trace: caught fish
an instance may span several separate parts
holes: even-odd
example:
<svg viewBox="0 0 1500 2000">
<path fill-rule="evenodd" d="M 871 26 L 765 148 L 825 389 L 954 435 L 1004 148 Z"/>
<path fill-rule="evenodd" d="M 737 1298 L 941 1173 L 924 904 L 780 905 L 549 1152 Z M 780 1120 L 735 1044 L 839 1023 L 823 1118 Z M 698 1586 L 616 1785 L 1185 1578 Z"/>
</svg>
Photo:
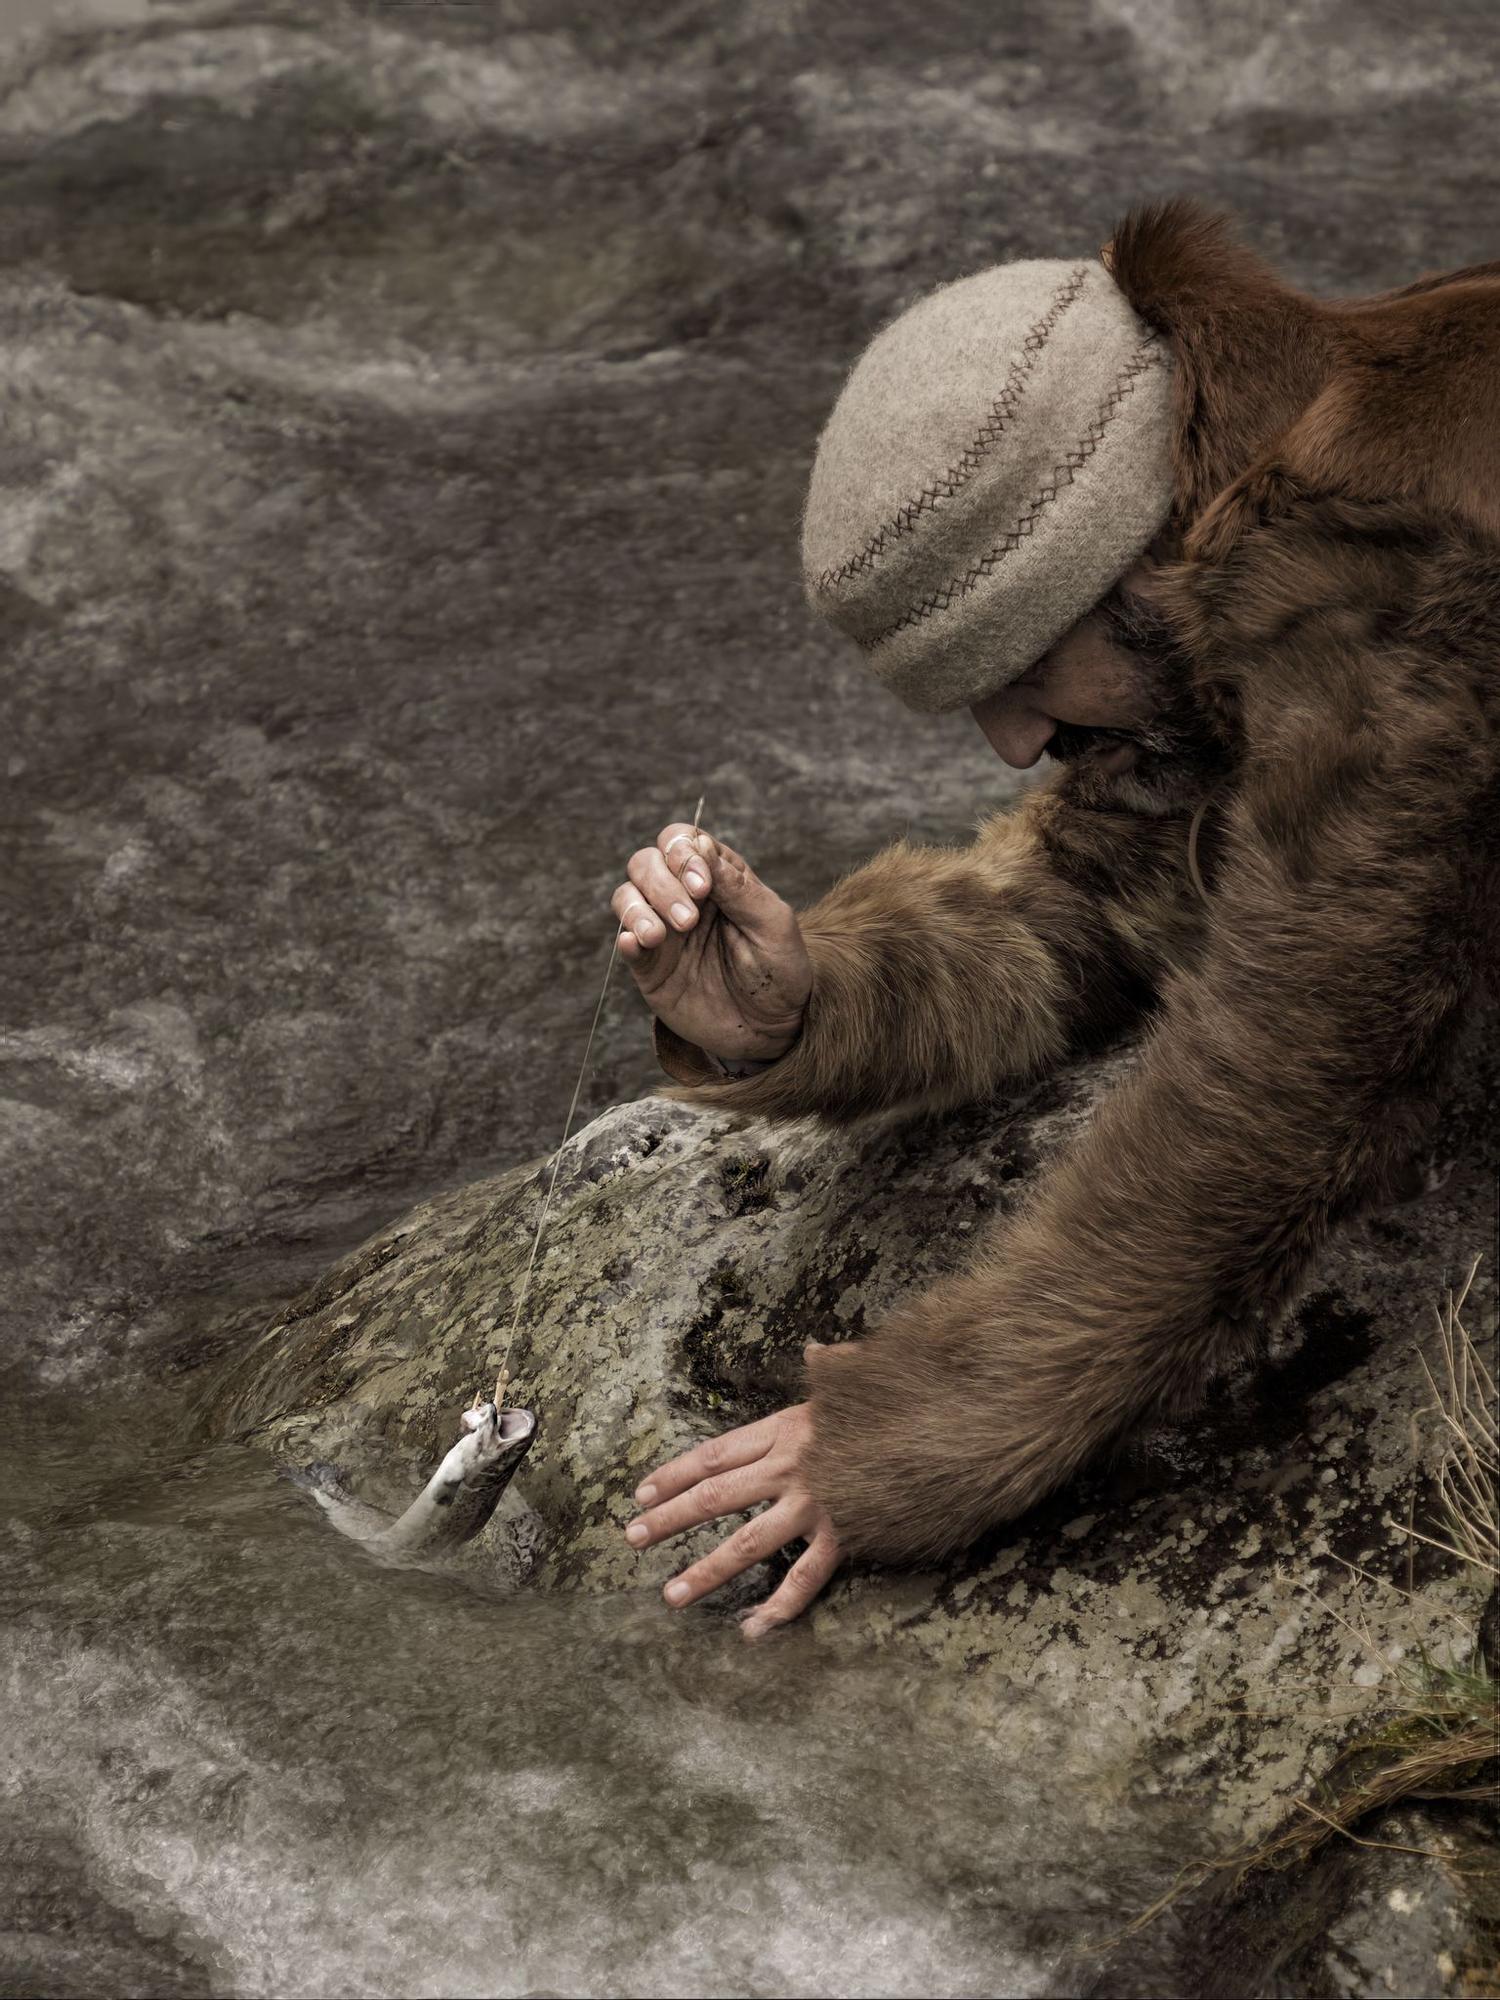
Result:
<svg viewBox="0 0 1500 2000">
<path fill-rule="evenodd" d="M 328 1466 L 309 1467 L 301 1477 L 335 1526 L 379 1556 L 401 1561 L 420 1561 L 449 1553 L 475 1537 L 484 1528 L 538 1433 L 537 1418 L 526 1408 L 503 1409 L 490 1400 L 463 1412 L 464 1435 L 450 1449 L 420 1494 L 398 1519 L 348 1496 Z"/>
</svg>

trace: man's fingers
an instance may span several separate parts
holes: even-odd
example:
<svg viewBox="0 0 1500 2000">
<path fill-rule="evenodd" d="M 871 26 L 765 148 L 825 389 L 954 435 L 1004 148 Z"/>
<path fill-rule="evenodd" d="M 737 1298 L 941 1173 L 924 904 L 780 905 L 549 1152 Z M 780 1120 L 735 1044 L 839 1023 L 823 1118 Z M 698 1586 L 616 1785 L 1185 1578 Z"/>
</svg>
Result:
<svg viewBox="0 0 1500 2000">
<path fill-rule="evenodd" d="M 664 926 L 634 883 L 623 883 L 615 890 L 611 898 L 610 906 L 622 928 L 631 931 L 638 943 L 648 948 L 661 941 L 664 934 Z"/>
<path fill-rule="evenodd" d="M 809 1546 L 793 1565 L 776 1591 L 742 1620 L 741 1633 L 745 1641 L 753 1643 L 800 1616 L 831 1579 L 841 1559 L 841 1548 L 830 1526 L 817 1531 Z"/>
<path fill-rule="evenodd" d="M 698 919 L 698 904 L 672 873 L 658 849 L 651 847 L 638 850 L 627 865 L 627 875 L 662 920 L 678 932 L 691 929 Z"/>
<path fill-rule="evenodd" d="M 693 895 L 700 897 L 707 894 L 711 886 L 712 862 L 716 843 L 700 829 L 695 838 L 693 827 L 685 823 L 674 823 L 662 829 L 657 838 L 657 847 L 672 874 L 684 882 Z"/>
<path fill-rule="evenodd" d="M 691 825 L 673 822 L 659 833 L 656 846 L 668 875 L 687 886 L 698 899 L 711 894 L 721 910 L 752 939 L 785 919 L 787 913 L 784 901 L 760 879 L 741 854 L 723 841 L 700 830 L 695 843 Z M 668 907 L 653 889 L 643 870 L 637 873 L 638 855 L 628 871 L 644 890 L 655 907 L 666 916 Z M 701 888 L 693 877 L 704 876 Z"/>
<path fill-rule="evenodd" d="M 752 941 L 765 935 L 772 926 L 786 917 L 784 900 L 764 883 L 740 854 L 723 842 L 716 839 L 716 854 L 713 864 L 713 897 L 718 906 Z"/>
<path fill-rule="evenodd" d="M 744 1510 L 772 1497 L 778 1485 L 774 1475 L 768 1475 L 764 1456 L 752 1462 L 705 1478 L 680 1495 L 657 1506 L 630 1524 L 625 1537 L 636 1548 L 643 1548 L 725 1514 Z"/>
<path fill-rule="evenodd" d="M 675 1608 L 692 1603 L 771 1554 L 809 1527 L 805 1502 L 788 1496 L 783 1498 L 733 1532 L 718 1548 L 667 1584 L 663 1594 Z"/>
<path fill-rule="evenodd" d="M 710 1476 L 750 1463 L 764 1455 L 778 1436 L 778 1417 L 769 1417 L 709 1439 L 651 1473 L 635 1491 L 635 1499 L 642 1507 L 652 1507 L 672 1498 Z"/>
</svg>

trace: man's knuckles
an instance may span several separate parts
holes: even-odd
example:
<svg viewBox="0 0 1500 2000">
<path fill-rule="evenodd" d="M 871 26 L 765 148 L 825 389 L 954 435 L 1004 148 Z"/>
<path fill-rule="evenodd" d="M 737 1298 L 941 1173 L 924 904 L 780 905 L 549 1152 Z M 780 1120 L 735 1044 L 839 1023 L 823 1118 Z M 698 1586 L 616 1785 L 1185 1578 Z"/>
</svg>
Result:
<svg viewBox="0 0 1500 2000">
<path fill-rule="evenodd" d="M 672 823 L 662 829 L 656 838 L 655 847 L 676 871 L 680 870 L 692 856 L 695 851 L 693 829 L 688 823 Z"/>
<path fill-rule="evenodd" d="M 658 915 L 679 930 L 691 929 L 697 919 L 698 909 L 684 894 L 682 887 L 670 871 L 658 849 L 639 849 L 629 862 L 627 872 Z"/>
<path fill-rule="evenodd" d="M 739 1528 L 730 1536 L 724 1546 L 733 1557 L 750 1561 L 758 1560 L 771 1550 L 761 1517 L 756 1517 Z"/>
<path fill-rule="evenodd" d="M 711 838 L 700 831 L 695 837 L 690 827 L 674 825 L 664 829 L 658 839 L 658 847 L 666 864 L 693 895 L 705 895 L 712 886 L 712 859 L 714 848 Z"/>
<path fill-rule="evenodd" d="M 697 1503 L 712 1516 L 717 1516 L 744 1503 L 736 1498 L 736 1485 L 744 1482 L 736 1482 L 730 1474 L 720 1474 L 703 1479 L 694 1492 Z"/>
<path fill-rule="evenodd" d="M 634 883 L 620 884 L 611 900 L 611 907 L 622 927 L 630 930 L 639 943 L 648 947 L 659 942 L 664 933 L 664 926 L 638 887 Z"/>
</svg>

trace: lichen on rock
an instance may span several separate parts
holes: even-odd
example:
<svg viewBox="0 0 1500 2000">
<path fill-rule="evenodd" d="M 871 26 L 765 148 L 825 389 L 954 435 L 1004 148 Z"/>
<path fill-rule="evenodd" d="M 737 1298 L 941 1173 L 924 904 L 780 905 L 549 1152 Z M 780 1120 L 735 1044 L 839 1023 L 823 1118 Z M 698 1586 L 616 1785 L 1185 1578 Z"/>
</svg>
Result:
<svg viewBox="0 0 1500 2000">
<path fill-rule="evenodd" d="M 1445 1642 L 1462 1587 L 1433 1574 L 1418 1604 L 1359 1577 L 1397 1578 L 1410 1551 L 1402 1523 L 1425 1489 L 1410 1420 L 1425 1395 L 1417 1351 L 1445 1279 L 1484 1241 L 1493 1186 L 1483 1131 L 1492 1062 L 1478 1049 L 1455 1100 L 1452 1130 L 1477 1134 L 1467 1159 L 1417 1201 L 1346 1231 L 1329 1250 L 1299 1307 L 1270 1339 L 1264 1365 L 1223 1383 L 1198 1418 L 1136 1436 L 1109 1462 L 945 1568 L 845 1575 L 812 1613 L 817 1643 L 838 1649 L 895 1648 L 993 1684 L 997 1702 L 1040 1688 L 1074 1715 L 1074 1735 L 1052 1749 L 1063 1776 L 1100 1802 L 1142 1786 L 1192 1799 L 1226 1843 L 1264 1831 L 1336 1752 L 1356 1717 L 1382 1698 L 1353 1627 L 1365 1626 L 1376 1658 Z M 1010 1101 L 923 1123 L 832 1132 L 808 1122 L 777 1127 L 651 1098 L 610 1109 L 569 1143 L 513 1357 L 517 1396 L 540 1410 L 543 1434 L 474 1555 L 537 1589 L 602 1591 L 666 1577 L 717 1538 L 712 1527 L 640 1556 L 622 1541 L 635 1483 L 664 1457 L 797 1398 L 803 1343 L 858 1338 L 901 1293 L 956 1268 L 1132 1058 L 1128 1051 Z M 277 1319 L 236 1372 L 219 1421 L 291 1460 L 332 1460 L 365 1497 L 394 1508 L 414 1491 L 503 1345 L 544 1182 L 538 1165 L 427 1202 L 365 1246 Z M 708 1617 L 764 1588 L 764 1571 L 706 1607 Z M 1474 1303 L 1492 1311 L 1489 1278 Z"/>
</svg>

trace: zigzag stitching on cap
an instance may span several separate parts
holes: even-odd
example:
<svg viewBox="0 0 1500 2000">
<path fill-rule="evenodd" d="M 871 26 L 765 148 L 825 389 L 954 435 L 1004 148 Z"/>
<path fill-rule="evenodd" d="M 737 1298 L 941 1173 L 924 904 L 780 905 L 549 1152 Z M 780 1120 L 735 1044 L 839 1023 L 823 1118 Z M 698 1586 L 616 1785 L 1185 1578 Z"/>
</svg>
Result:
<svg viewBox="0 0 1500 2000">
<path fill-rule="evenodd" d="M 1078 472 L 1097 449 L 1114 417 L 1142 374 L 1159 360 L 1159 343 L 1152 333 L 1127 361 L 1110 392 L 1101 400 L 1093 419 L 1072 450 L 1052 470 L 1047 484 L 1037 491 L 1014 527 L 963 575 L 949 580 L 872 638 L 858 641 L 863 651 L 873 651 L 899 633 L 952 606 L 965 597 L 1032 533 L 1037 521 L 1062 490 L 1072 484 Z"/>
<path fill-rule="evenodd" d="M 900 507 L 858 552 L 843 563 L 820 573 L 817 587 L 821 590 L 833 589 L 853 575 L 873 567 L 888 545 L 913 531 L 921 516 L 953 497 L 974 476 L 1009 425 L 1049 337 L 1058 320 L 1082 292 L 1089 267 L 1083 266 L 1074 271 L 1058 290 L 1045 313 L 1034 324 L 1021 344 L 1023 359 L 1013 362 L 1005 385 L 994 400 L 986 420 L 958 459 L 940 479 Z"/>
</svg>

